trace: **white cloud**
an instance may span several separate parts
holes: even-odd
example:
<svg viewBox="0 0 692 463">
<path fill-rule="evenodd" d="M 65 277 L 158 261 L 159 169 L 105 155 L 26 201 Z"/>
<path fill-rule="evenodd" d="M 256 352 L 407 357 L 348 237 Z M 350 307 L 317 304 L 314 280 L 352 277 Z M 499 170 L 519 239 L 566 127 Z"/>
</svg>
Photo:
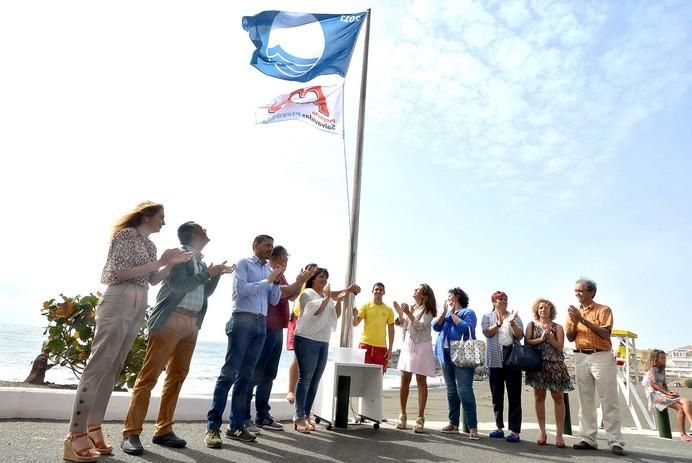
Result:
<svg viewBox="0 0 692 463">
<path fill-rule="evenodd" d="M 626 22 L 621 21 L 623 5 L 587 5 L 564 2 L 543 3 L 503 2 L 498 5 L 481 2 L 466 3 L 458 9 L 443 3 L 435 15 L 430 2 L 417 2 L 406 20 L 407 25 L 415 18 L 423 32 L 418 31 L 415 44 L 394 40 L 378 43 L 376 53 L 383 57 L 393 53 L 397 60 L 383 62 L 380 73 L 370 82 L 382 99 L 403 91 L 416 97 L 399 103 L 393 112 L 377 116 L 391 120 L 409 121 L 419 106 L 448 108 L 444 118 L 447 123 L 426 124 L 426 119 L 414 120 L 423 125 L 402 137 L 409 149 L 423 148 L 427 151 L 445 151 L 444 144 L 462 147 L 456 154 L 468 161 L 454 160 L 454 155 L 437 156 L 434 161 L 450 167 L 468 166 L 471 158 L 481 167 L 471 180 L 481 188 L 490 186 L 486 172 L 495 172 L 495 158 L 510 166 L 502 171 L 504 176 L 522 176 L 529 164 L 545 162 L 542 171 L 569 179 L 569 168 L 586 152 L 594 159 L 581 174 L 587 176 L 598 171 L 608 171 L 607 165 L 613 160 L 614 148 L 641 122 L 690 90 L 690 33 L 681 17 L 676 17 L 674 5 L 669 5 L 665 21 L 671 24 L 671 34 L 661 32 L 658 18 L 662 8 L 648 4 L 632 7 Z M 579 188 L 576 178 L 560 186 L 561 198 L 572 197 L 571 188 Z M 435 134 L 432 141 L 420 134 Z"/>
</svg>

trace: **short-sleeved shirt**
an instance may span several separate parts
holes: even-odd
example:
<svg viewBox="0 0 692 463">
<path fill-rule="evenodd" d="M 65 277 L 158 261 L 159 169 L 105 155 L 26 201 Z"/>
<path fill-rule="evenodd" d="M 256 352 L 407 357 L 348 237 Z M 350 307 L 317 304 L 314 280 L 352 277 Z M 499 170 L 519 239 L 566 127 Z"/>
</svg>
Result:
<svg viewBox="0 0 692 463">
<path fill-rule="evenodd" d="M 388 347 L 386 335 L 388 325 L 394 324 L 394 316 L 392 308 L 384 304 L 376 304 L 372 301 L 361 306 L 358 312 L 360 318 L 364 320 L 364 329 L 361 338 L 361 342 L 368 345 L 378 347 Z"/>
<path fill-rule="evenodd" d="M 149 282 L 150 274 L 124 281 L 119 281 L 117 277 L 118 272 L 132 268 L 148 264 L 157 260 L 157 249 L 153 242 L 149 239 L 142 236 L 136 228 L 127 227 L 116 233 L 111 242 L 108 255 L 107 260 L 102 272 L 101 283 L 108 285 L 112 285 L 124 283 L 131 283 L 148 288 Z"/>
<path fill-rule="evenodd" d="M 576 324 L 576 334 L 575 341 L 576 349 L 594 349 L 608 351 L 612 349 L 610 338 L 604 339 L 599 336 L 582 323 Z M 607 306 L 592 302 L 588 307 L 580 307 L 579 310 L 583 318 L 598 326 L 611 330 L 613 326 L 613 318 L 611 309 Z M 574 324 L 569 317 L 566 324 L 566 330 L 574 329 Z"/>
<path fill-rule="evenodd" d="M 287 328 L 289 316 L 289 303 L 288 298 L 282 297 L 276 305 L 270 304 L 268 306 L 267 317 L 266 322 L 267 326 L 267 330 L 274 330 Z M 284 275 L 280 275 L 279 279 L 281 287 L 287 285 L 288 283 Z"/>
</svg>

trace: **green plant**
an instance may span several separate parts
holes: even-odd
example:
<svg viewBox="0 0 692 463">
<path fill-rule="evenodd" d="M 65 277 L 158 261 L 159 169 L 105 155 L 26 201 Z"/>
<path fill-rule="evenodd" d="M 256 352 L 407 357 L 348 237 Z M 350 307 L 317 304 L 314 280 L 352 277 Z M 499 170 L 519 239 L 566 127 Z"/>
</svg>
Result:
<svg viewBox="0 0 692 463">
<path fill-rule="evenodd" d="M 78 380 L 80 378 L 90 353 L 95 330 L 95 313 L 100 294 L 95 295 L 92 293 L 87 296 L 80 296 L 70 297 L 60 294 L 61 302 L 51 299 L 44 302 L 41 312 L 49 322 L 42 334 L 47 335 L 47 340 L 44 344 L 43 351 L 48 357 L 48 369 L 58 365 L 69 368 Z M 115 386 L 120 388 L 126 385 L 131 389 L 134 385 L 135 379 L 142 366 L 146 350 L 148 332 L 144 323 L 137 336 L 129 353 Z"/>
<path fill-rule="evenodd" d="M 692 388 L 692 378 L 687 378 L 684 383 L 687 388 Z"/>
</svg>

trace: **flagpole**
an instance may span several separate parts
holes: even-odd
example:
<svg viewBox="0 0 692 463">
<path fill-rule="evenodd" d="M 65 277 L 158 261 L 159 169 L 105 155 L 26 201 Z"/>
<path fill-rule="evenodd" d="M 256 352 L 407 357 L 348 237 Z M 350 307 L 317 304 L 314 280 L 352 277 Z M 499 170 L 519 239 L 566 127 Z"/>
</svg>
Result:
<svg viewBox="0 0 692 463">
<path fill-rule="evenodd" d="M 356 282 L 357 249 L 358 241 L 359 218 L 361 185 L 363 142 L 364 138 L 364 125 L 367 78 L 371 9 L 367 9 L 366 25 L 361 78 L 358 120 L 357 132 L 356 153 L 354 168 L 350 229 L 350 235 L 347 270 L 346 275 L 346 287 Z M 349 295 L 344 302 L 340 342 L 340 347 L 352 347 L 352 321 L 353 295 Z"/>
</svg>

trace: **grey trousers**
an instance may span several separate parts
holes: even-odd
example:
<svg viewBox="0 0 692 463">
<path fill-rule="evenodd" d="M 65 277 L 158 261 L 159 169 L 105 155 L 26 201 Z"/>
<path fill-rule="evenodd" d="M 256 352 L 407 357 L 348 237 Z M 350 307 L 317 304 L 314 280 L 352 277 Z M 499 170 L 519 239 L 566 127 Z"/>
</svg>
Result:
<svg viewBox="0 0 692 463">
<path fill-rule="evenodd" d="M 89 359 L 82 374 L 75 398 L 68 432 L 77 433 L 87 432 L 87 426 L 98 426 L 102 423 L 108 403 L 123 365 L 145 316 L 148 288 L 126 283 L 108 286 L 97 307 L 95 316 L 96 328 Z"/>
</svg>

